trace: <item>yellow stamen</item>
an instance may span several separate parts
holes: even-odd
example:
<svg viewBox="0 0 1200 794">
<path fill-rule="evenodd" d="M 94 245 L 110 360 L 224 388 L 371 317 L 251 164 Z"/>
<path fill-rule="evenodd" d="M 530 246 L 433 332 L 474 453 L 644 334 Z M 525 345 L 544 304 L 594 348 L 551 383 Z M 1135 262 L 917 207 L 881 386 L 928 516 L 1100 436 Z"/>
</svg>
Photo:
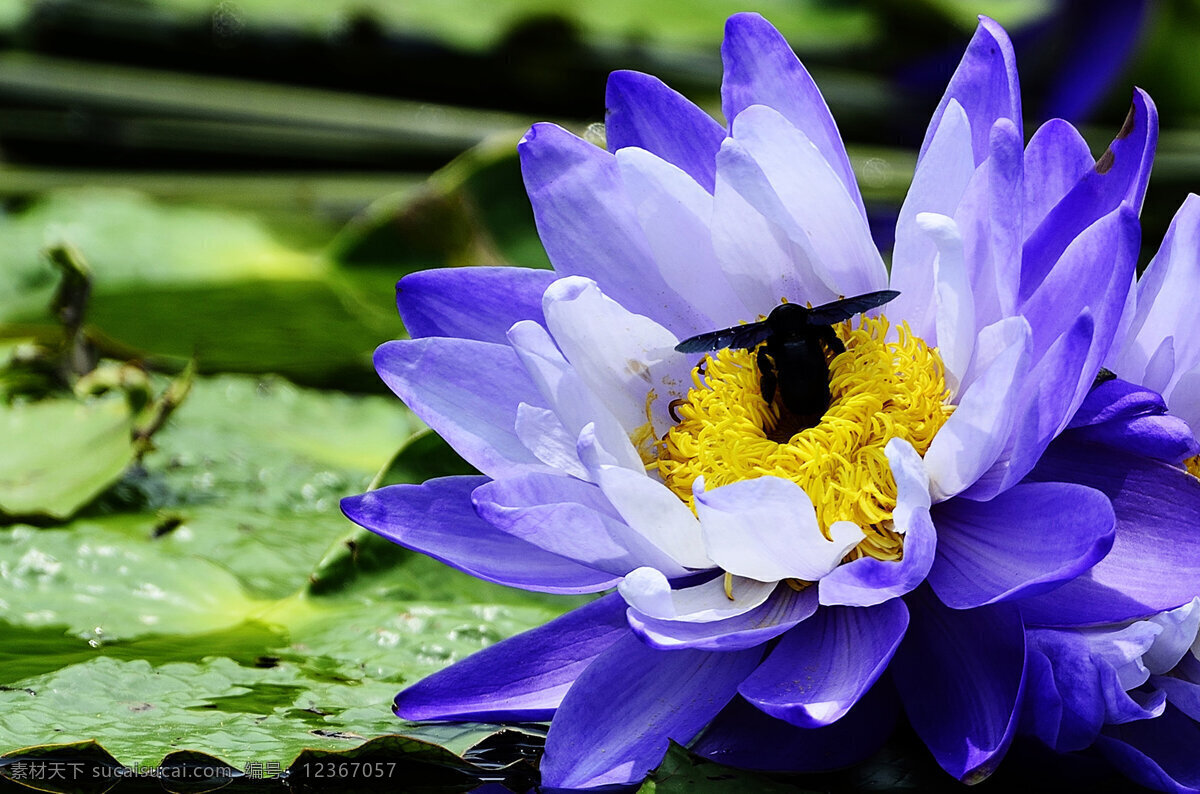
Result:
<svg viewBox="0 0 1200 794">
<path fill-rule="evenodd" d="M 896 503 L 896 486 L 883 448 L 891 438 L 903 438 L 922 455 L 951 412 L 940 355 L 902 325 L 896 329 L 896 341 L 887 341 L 889 325 L 885 318 L 863 318 L 855 329 L 847 321 L 836 329 L 847 350 L 829 360 L 831 405 L 817 426 L 795 430 L 796 424 L 777 394 L 771 405 L 763 401 L 754 351 L 724 349 L 706 358 L 692 374 L 694 386 L 683 403 L 673 409 L 682 420 L 656 444 L 656 460 L 649 463 L 668 487 L 693 508 L 692 483 L 702 475 L 706 489 L 768 475 L 790 479 L 803 487 L 813 503 L 823 533 L 837 520 L 850 520 L 862 527 L 867 536 L 849 556 L 894 560 L 902 557 L 903 539 L 893 530 L 891 516 Z"/>
<path fill-rule="evenodd" d="M 1200 454 L 1189 458 L 1184 461 L 1184 468 L 1194 477 L 1200 478 Z"/>
</svg>

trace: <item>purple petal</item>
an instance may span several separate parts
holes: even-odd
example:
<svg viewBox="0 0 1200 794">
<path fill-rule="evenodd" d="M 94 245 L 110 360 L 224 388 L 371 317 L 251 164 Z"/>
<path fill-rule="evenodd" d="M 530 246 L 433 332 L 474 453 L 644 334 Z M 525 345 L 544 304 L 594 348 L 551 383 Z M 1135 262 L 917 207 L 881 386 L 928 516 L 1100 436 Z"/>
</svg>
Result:
<svg viewBox="0 0 1200 794">
<path fill-rule="evenodd" d="M 692 747 L 692 751 L 708 759 L 731 766 L 768 771 L 793 772 L 812 772 L 834 770 L 860 762 L 876 752 L 892 732 L 899 713 L 898 702 L 894 689 L 888 680 L 884 679 L 866 693 L 844 717 L 831 725 L 817 728 L 801 728 L 766 715 L 741 698 L 735 699 L 713 722 Z"/>
<path fill-rule="evenodd" d="M 1061 753 L 1080 750 L 1092 745 L 1108 716 L 1108 704 L 1123 701 L 1131 703 L 1114 667 L 1097 652 L 1086 635 L 1076 630 L 1032 630 L 1026 633 L 1030 652 L 1022 727 Z M 1148 639 L 1137 648 L 1150 645 Z"/>
<path fill-rule="evenodd" d="M 499 529 L 538 547 L 610 574 L 623 575 L 642 564 L 652 566 L 671 576 L 683 575 L 684 570 L 666 554 L 628 526 L 596 486 L 570 477 L 536 473 L 526 476 L 502 479 L 483 484 L 471 495 L 479 516 Z"/>
<path fill-rule="evenodd" d="M 1076 384 L 1081 381 L 1093 343 L 1095 327 L 1090 309 L 1084 308 L 1074 322 L 1051 346 L 1033 368 L 1016 396 L 1019 406 L 1015 413 L 1016 419 L 1004 450 L 992 466 L 960 495 L 973 500 L 986 501 L 1016 484 L 1032 469 L 1046 447 L 1069 421 L 1074 407 L 1085 397 L 1064 384 Z"/>
<path fill-rule="evenodd" d="M 999 119 L 1010 119 L 1020 130 L 1022 116 L 1016 62 L 1011 43 L 1007 34 L 999 24 L 989 18 L 981 17 L 978 27 L 933 116 L 920 151 L 922 157 L 930 146 L 934 131 L 937 127 L 951 100 L 956 100 L 965 110 L 971 126 L 974 155 L 976 166 L 988 158 L 990 146 L 989 140 L 993 124 Z"/>
<path fill-rule="evenodd" d="M 897 488 L 897 505 L 893 512 L 893 520 L 896 531 L 904 535 L 904 556 L 899 562 L 863 557 L 840 566 L 818 582 L 820 604 L 828 606 L 840 605 L 864 607 L 880 604 L 911 591 L 924 580 L 934 560 L 937 539 L 930 513 L 929 480 L 920 457 L 909 444 L 898 439 L 892 439 L 885 449 Z"/>
<path fill-rule="evenodd" d="M 739 13 L 730 17 L 726 24 L 722 55 L 725 71 L 722 84 L 722 110 L 730 124 L 746 108 L 756 104 L 771 107 L 780 113 L 808 137 L 834 170 L 864 219 L 866 215 L 855 177 L 835 122 L 815 83 L 779 32 L 757 13 Z"/>
<path fill-rule="evenodd" d="M 510 347 L 473 340 L 428 337 L 423 339 L 393 341 L 381 345 L 374 353 L 375 367 L 383 381 L 425 422 L 447 441 L 468 462 L 488 476 L 501 476 L 545 468 L 522 443 L 515 433 L 518 405 L 522 402 L 540 406 L 542 398 Z"/>
<path fill-rule="evenodd" d="M 997 604 L 970 610 L 953 610 L 943 606 L 929 590 L 923 587 L 907 596 L 911 620 L 907 634 L 892 662 L 893 676 L 910 721 L 941 766 L 951 775 L 970 784 L 981 781 L 994 771 L 1011 742 L 1017 720 L 1017 709 L 1024 680 L 1025 639 L 1019 611 L 1011 605 Z"/>
<path fill-rule="evenodd" d="M 894 599 L 873 608 L 833 607 L 821 609 L 816 616 L 800 624 L 785 634 L 767 658 L 739 687 L 739 693 L 765 713 L 800 727 L 817 727 L 833 723 L 844 717 L 883 672 L 903 637 L 908 624 L 908 611 L 901 599 Z"/>
<path fill-rule="evenodd" d="M 610 594 L 539 627 L 492 645 L 451 666 L 429 676 L 399 693 L 395 700 L 396 715 L 408 720 L 450 720 L 515 721 L 549 719 L 573 683 L 598 656 L 628 634 L 624 619 L 624 604 L 617 594 Z"/>
<path fill-rule="evenodd" d="M 629 623 L 634 632 L 651 646 L 665 650 L 684 648 L 718 651 L 740 650 L 754 647 L 783 634 L 797 625 L 807 621 L 817 610 L 817 597 L 815 588 L 808 588 L 799 593 L 782 582 L 773 594 L 763 604 L 740 615 L 722 620 L 699 622 L 660 619 L 648 616 L 631 607 L 628 614 Z"/>
<path fill-rule="evenodd" d="M 959 498 L 934 506 L 933 517 L 938 533 L 937 557 L 927 580 L 944 604 L 960 610 L 1042 593 L 1094 566 L 1112 548 L 1115 521 L 1113 509 L 1105 495 L 1094 489 L 1067 483 L 1021 483 L 985 503 Z"/>
<path fill-rule="evenodd" d="M 614 156 L 552 124 L 540 123 L 533 126 L 518 146 L 522 170 L 539 235 L 550 259 L 560 276 L 581 275 L 595 280 L 607 294 L 630 311 L 657 320 L 682 338 L 707 329 L 703 319 L 664 282 L 623 184 Z"/>
<path fill-rule="evenodd" d="M 1103 382 L 1091 389 L 1084 401 L 1077 410 L 1067 427 L 1073 429 L 1165 413 L 1167 406 L 1157 391 L 1117 378 Z"/>
<path fill-rule="evenodd" d="M 1120 771 L 1138 783 L 1160 791 L 1193 793 L 1200 789 L 1200 757 L 1195 750 L 1200 744 L 1200 725 L 1169 706 L 1164 714 L 1156 719 L 1138 721 L 1106 728 L 1096 745 Z"/>
<path fill-rule="evenodd" d="M 1122 205 L 1080 233 L 1067 247 L 1053 269 L 1022 306 L 1022 313 L 1029 318 L 1034 331 L 1033 348 L 1035 359 L 1040 359 L 1056 339 L 1070 327 L 1085 307 L 1090 308 L 1095 324 L 1091 351 L 1076 390 L 1081 402 L 1112 342 L 1134 278 L 1140 241 L 1140 226 L 1136 212 L 1127 205 Z"/>
<path fill-rule="evenodd" d="M 1095 164 L 1086 142 L 1073 125 L 1061 119 L 1052 119 L 1041 126 L 1030 140 L 1024 155 L 1024 230 L 1033 231 L 1052 209 Z"/>
<path fill-rule="evenodd" d="M 1152 102 L 1144 92 L 1136 90 L 1132 107 L 1124 125 L 1105 153 L 1095 165 L 1045 217 L 1039 226 L 1030 233 L 1023 250 L 1020 296 L 1024 300 L 1033 294 L 1074 239 L 1100 218 L 1111 213 L 1122 203 L 1127 203 L 1136 212 L 1141 206 L 1157 141 L 1158 129 L 1157 112 Z"/>
<path fill-rule="evenodd" d="M 1018 733 L 1027 736 L 1033 736 L 1049 747 L 1055 750 L 1089 746 L 1097 735 L 1103 711 L 1098 700 L 1085 700 L 1089 708 L 1089 718 L 1082 720 L 1081 724 L 1095 724 L 1094 730 L 1084 732 L 1084 741 L 1080 745 L 1064 727 L 1069 724 L 1065 710 L 1062 695 L 1059 691 L 1050 659 L 1038 649 L 1029 647 L 1026 661 L 1026 678 Z"/>
<path fill-rule="evenodd" d="M 1167 407 L 1158 392 L 1118 379 L 1107 381 L 1091 389 L 1073 417 L 1063 438 L 1067 440 L 1102 444 L 1136 455 L 1156 458 L 1174 464 L 1200 452 L 1200 446 L 1186 422 L 1166 413 Z"/>
<path fill-rule="evenodd" d="M 608 149 L 614 153 L 625 147 L 637 147 L 648 151 L 677 166 L 686 172 L 710 193 L 714 191 L 716 154 L 725 135 L 724 129 L 704 111 L 655 77 L 638 72 L 621 70 L 610 73 L 607 85 L 605 130 Z"/>
<path fill-rule="evenodd" d="M 1200 452 L 1200 446 L 1187 423 L 1177 417 L 1169 415 L 1151 415 L 1093 425 L 1066 432 L 1063 437 L 1076 442 L 1102 444 L 1136 455 L 1156 458 L 1174 465 Z"/>
<path fill-rule="evenodd" d="M 597 592 L 616 584 L 613 575 L 551 553 L 496 528 L 479 518 L 471 504 L 471 492 L 487 480 L 483 477 L 458 476 L 434 479 L 420 485 L 396 485 L 342 499 L 341 508 L 350 520 L 401 546 L 423 553 L 484 580 L 535 591 L 561 593 Z"/>
<path fill-rule="evenodd" d="M 1196 596 L 1196 583 L 1200 581 L 1200 498 L 1200 480 L 1162 461 L 1128 455 L 1112 448 L 1060 439 L 1050 446 L 1039 465 L 1029 474 L 1032 480 L 1080 483 L 1108 495 L 1116 516 L 1116 534 L 1112 551 L 1087 573 L 1053 591 L 1022 601 L 1021 610 L 1029 624 L 1066 626 L 1108 623 L 1142 617 L 1183 605 Z"/>
<path fill-rule="evenodd" d="M 540 767 L 543 785 L 553 788 L 587 788 L 638 783 L 661 761 L 671 740 L 687 744 L 735 695 L 737 686 L 761 659 L 761 650 L 710 652 L 690 650 L 661 651 L 650 648 L 631 635 L 618 641 L 597 658 L 576 680 L 559 707 L 551 726 Z"/>
<path fill-rule="evenodd" d="M 865 557 L 844 564 L 823 579 L 818 583 L 820 603 L 826 605 L 870 606 L 881 603 L 910 591 L 923 581 L 935 557 L 936 535 L 933 523 L 927 510 L 915 514 L 905 539 L 905 556 L 900 562 L 886 561 Z"/>
<path fill-rule="evenodd" d="M 1001 118 L 993 125 L 990 138 L 990 154 L 987 164 L 987 205 L 984 213 L 960 205 L 955 217 L 968 237 L 966 226 L 974 215 L 982 215 L 984 224 L 977 227 L 975 245 L 968 247 L 967 261 L 976 264 L 971 276 L 972 291 L 975 297 L 979 328 L 1003 317 L 1012 315 L 1016 310 L 1020 268 L 1020 257 L 1025 231 L 1022 209 L 1025 183 L 1023 133 L 1010 119 Z"/>
<path fill-rule="evenodd" d="M 1200 720 L 1200 684 L 1193 681 L 1166 675 L 1154 675 L 1149 680 L 1150 684 L 1164 693 L 1171 706 L 1181 711 L 1194 720 Z M 1197 663 L 1195 657 L 1189 654 L 1184 661 L 1184 667 L 1196 667 Z M 1175 675 L 1180 674 L 1176 670 Z"/>
<path fill-rule="evenodd" d="M 457 337 L 501 344 L 506 343 L 506 331 L 516 322 L 527 319 L 542 323 L 542 294 L 556 276 L 553 271 L 515 267 L 464 267 L 424 270 L 405 276 L 396 286 L 397 307 L 411 338 L 436 336 Z"/>
</svg>

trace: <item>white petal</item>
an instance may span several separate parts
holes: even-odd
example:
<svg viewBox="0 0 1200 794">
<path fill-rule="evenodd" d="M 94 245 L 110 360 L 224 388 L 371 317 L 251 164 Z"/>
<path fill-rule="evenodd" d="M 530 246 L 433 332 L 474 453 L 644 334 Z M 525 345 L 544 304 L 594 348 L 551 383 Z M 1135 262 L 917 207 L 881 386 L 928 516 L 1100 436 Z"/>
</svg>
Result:
<svg viewBox="0 0 1200 794">
<path fill-rule="evenodd" d="M 806 236 L 816 255 L 815 270 L 835 294 L 856 295 L 880 289 L 887 285 L 887 271 L 874 244 L 866 221 L 838 176 L 811 140 L 774 109 L 763 106 L 750 106 L 732 121 L 732 137 L 758 163 L 795 225 L 788 230 L 795 240 Z"/>
<path fill-rule="evenodd" d="M 646 614 L 654 616 L 674 617 L 675 611 L 668 580 L 660 571 L 649 567 L 640 567 L 627 574 L 618 585 L 618 591 L 630 606 Z"/>
<path fill-rule="evenodd" d="M 1162 394 L 1167 392 L 1176 376 L 1176 356 L 1173 336 L 1166 336 L 1161 342 L 1150 358 L 1141 377 L 1133 382 L 1154 390 Z"/>
<path fill-rule="evenodd" d="M 628 525 L 685 567 L 697 569 L 711 568 L 713 564 L 706 554 L 702 539 L 700 523 L 684 502 L 664 485 L 641 472 L 612 466 L 600 466 L 591 476 Z"/>
<path fill-rule="evenodd" d="M 1200 596 L 1189 603 L 1175 609 L 1150 617 L 1149 621 L 1162 627 L 1163 631 L 1155 638 L 1153 646 L 1144 654 L 1143 660 L 1150 673 L 1160 675 L 1165 674 L 1176 666 L 1197 640 L 1197 633 L 1200 628 Z"/>
<path fill-rule="evenodd" d="M 508 331 L 509 340 L 521 361 L 559 419 L 567 435 L 575 439 L 584 425 L 594 424 L 596 437 L 607 456 L 605 462 L 641 470 L 644 466 L 626 431 L 597 395 L 587 386 L 574 368 L 564 359 L 543 327 L 532 321 L 520 321 Z"/>
<path fill-rule="evenodd" d="M 543 463 L 580 479 L 587 480 L 588 473 L 578 458 L 574 440 L 563 427 L 561 422 L 553 411 L 523 403 L 519 403 L 515 428 L 517 436 L 526 447 Z"/>
<path fill-rule="evenodd" d="M 690 374 L 693 365 L 686 356 L 673 350 L 678 340 L 670 331 L 647 317 L 631 313 L 602 293 L 593 281 L 579 277 L 568 277 L 555 282 L 546 291 L 543 304 L 547 325 L 558 346 L 589 389 L 618 420 L 628 434 L 647 423 L 647 398 L 652 390 L 655 396 L 651 406 L 655 434 L 660 435 L 675 424 L 667 411 L 670 400 L 684 398 L 691 383 Z"/>
<path fill-rule="evenodd" d="M 970 124 L 963 109 L 956 100 L 951 99 L 932 135 L 930 145 L 917 164 L 912 183 L 898 217 L 891 275 L 891 286 L 902 294 L 892 303 L 889 316 L 907 320 L 913 332 L 931 344 L 936 344 L 933 260 L 937 251 L 932 241 L 915 223 L 916 216 L 924 211 L 953 216 L 975 171 Z"/>
<path fill-rule="evenodd" d="M 751 319 L 758 314 L 732 298 L 729 284 L 714 253 L 710 228 L 713 212 L 713 197 L 690 176 L 679 168 L 642 149 L 630 147 L 617 151 L 616 157 L 623 180 L 662 275 L 667 284 L 708 317 L 712 329 L 733 325 L 740 320 Z"/>
<path fill-rule="evenodd" d="M 1145 621 L 1137 621 L 1115 632 L 1110 629 L 1083 629 L 1084 636 L 1090 639 L 1089 644 L 1094 655 L 1116 669 L 1120 685 L 1127 691 L 1146 682 L 1150 674 L 1142 659 L 1151 648 L 1162 629 L 1160 625 Z"/>
<path fill-rule="evenodd" d="M 1176 385 L 1171 388 L 1168 393 L 1164 394 L 1169 411 L 1187 422 L 1195 437 L 1200 438 L 1200 367 L 1197 367 L 1178 377 Z"/>
<path fill-rule="evenodd" d="M 838 295 L 829 288 L 814 269 L 817 265 L 815 253 L 804 235 L 790 234 L 781 224 L 794 225 L 761 168 L 739 142 L 727 138 L 718 154 L 712 233 L 714 249 L 733 291 L 752 312 L 745 320 L 755 320 L 758 314 L 766 314 L 785 297 L 795 302 L 809 302 L 818 305 L 837 299 Z"/>
<path fill-rule="evenodd" d="M 800 486 L 789 480 L 771 476 L 736 482 L 696 494 L 696 505 L 709 557 L 724 570 L 761 581 L 776 581 L 790 578 L 817 581 L 837 566 L 848 551 L 864 537 L 862 530 L 851 522 L 836 522 L 830 529 L 833 540 L 826 540 L 822 534 L 810 499 Z"/>
<path fill-rule="evenodd" d="M 970 363 L 974 348 L 976 332 L 974 302 L 965 265 L 962 237 L 955 222 L 947 216 L 933 213 L 921 213 L 916 218 L 916 223 L 935 243 L 939 251 L 934 264 L 934 275 L 936 286 L 936 320 L 938 348 L 945 367 L 946 382 L 953 396 L 958 394 L 961 381 Z"/>
<path fill-rule="evenodd" d="M 1161 247 L 1138 282 L 1136 311 L 1129 330 L 1133 338 L 1125 342 L 1125 356 L 1134 355 L 1130 348 L 1140 351 L 1141 360 L 1148 360 L 1164 339 L 1173 335 L 1178 376 L 1200 364 L 1200 334 L 1194 333 L 1195 317 L 1194 299 L 1196 287 L 1200 280 L 1200 196 L 1188 195 L 1174 218 Z M 1119 369 L 1117 374 L 1127 379 L 1133 376 Z"/>
<path fill-rule="evenodd" d="M 908 442 L 898 438 L 893 438 L 886 444 L 885 451 L 897 488 L 897 504 L 893 511 L 893 521 L 895 530 L 902 535 L 906 533 L 911 523 L 912 512 L 922 509 L 927 510 L 931 507 L 930 482 L 923 459 Z"/>
<path fill-rule="evenodd" d="M 696 623 L 722 620 L 742 614 L 761 605 L 776 588 L 776 584 L 735 577 L 730 585 L 731 599 L 726 593 L 725 577 L 719 576 L 701 585 L 672 591 L 665 576 L 653 569 L 643 568 L 634 571 L 618 586 L 618 590 L 630 606 L 649 617 L 660 619 Z"/>
<path fill-rule="evenodd" d="M 1013 427 L 1014 415 L 1030 364 L 1031 333 L 1027 322 L 1021 316 L 1001 321 L 988 328 L 1004 325 L 996 331 L 1016 331 L 1016 337 L 993 358 L 961 395 L 956 409 L 934 438 L 924 457 L 925 467 L 929 473 L 934 501 L 943 501 L 971 486 L 995 461 L 1006 446 Z"/>
</svg>

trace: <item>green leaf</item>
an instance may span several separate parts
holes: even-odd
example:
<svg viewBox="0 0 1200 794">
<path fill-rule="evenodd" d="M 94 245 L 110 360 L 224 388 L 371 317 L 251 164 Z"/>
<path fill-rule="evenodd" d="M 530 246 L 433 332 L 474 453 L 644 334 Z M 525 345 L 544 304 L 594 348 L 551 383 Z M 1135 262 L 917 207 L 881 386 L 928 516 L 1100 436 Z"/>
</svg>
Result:
<svg viewBox="0 0 1200 794">
<path fill-rule="evenodd" d="M 364 490 L 373 475 L 421 424 L 394 398 L 323 393 L 300 388 L 280 379 L 225 376 L 197 379 L 188 398 L 155 440 L 157 450 L 145 457 L 145 469 L 126 479 L 102 508 L 116 513 L 95 518 L 109 531 L 131 539 L 150 540 L 164 555 L 203 558 L 228 570 L 256 597 L 280 598 L 298 590 L 331 545 L 353 528 L 337 508 L 341 496 Z"/>
<path fill-rule="evenodd" d="M 545 268 L 550 265 L 539 239 L 521 175 L 517 152 L 518 135 L 498 136 L 471 149 L 432 175 L 420 190 L 391 195 L 377 201 L 344 228 L 329 247 L 329 256 L 339 263 L 358 266 L 391 263 L 403 268 L 507 264 Z"/>
<path fill-rule="evenodd" d="M 71 398 L 49 399 L 31 403 L 0 404 L 0 438 L 4 438 L 4 454 L 0 456 L 0 513 L 12 516 L 47 516 L 57 519 L 67 518 L 117 480 L 133 458 L 132 419 L 128 403 L 121 395 L 83 403 Z"/>
<path fill-rule="evenodd" d="M 489 645 L 544 622 L 585 600 L 529 593 L 482 582 L 355 528 L 337 510 L 340 497 L 364 489 L 374 474 L 392 464 L 393 478 L 417 480 L 465 466 L 437 437 L 419 433 L 420 423 L 393 398 L 342 395 L 300 388 L 276 378 L 197 378 L 190 395 L 154 440 L 158 448 L 81 516 L 59 528 L 12 526 L 0 533 L 0 712 L 23 715 L 0 728 L 0 749 L 95 739 L 123 763 L 155 763 L 174 750 L 203 753 L 240 769 L 249 761 L 288 763 L 306 748 L 348 750 L 374 737 L 403 733 L 463 751 L 497 732 L 496 726 L 443 727 L 405 724 L 391 713 L 390 702 L 399 688 Z"/>
<path fill-rule="evenodd" d="M 390 297 L 390 284 L 403 273 L 394 266 L 343 272 L 305 240 L 301 247 L 250 213 L 222 209 L 171 205 L 125 190 L 82 189 L 53 192 L 17 215 L 0 217 L 0 323 L 44 323 L 44 335 L 51 335 L 46 307 L 57 279 L 40 254 L 47 242 L 69 242 L 89 260 L 95 279 L 86 322 L 107 352 L 122 358 L 143 357 L 178 365 L 195 355 L 202 370 L 275 371 L 312 383 L 338 379 L 339 384 L 379 389 L 378 381 L 371 369 L 370 354 L 380 342 L 403 334 Z"/>
<path fill-rule="evenodd" d="M 43 529 L 18 525 L 0 534 L 0 559 L 4 559 L 0 598 L 6 620 L 15 625 L 27 627 L 62 627 L 73 636 L 100 642 L 164 633 L 193 634 L 238 625 L 263 605 L 247 597 L 235 576 L 207 560 L 163 555 L 149 537 L 112 530 L 105 522 L 84 519 L 59 528 Z"/>
<path fill-rule="evenodd" d="M 425 429 L 411 436 L 396 453 L 384 469 L 380 470 L 372 484 L 373 488 L 396 484 L 412 484 L 438 477 L 478 474 L 477 470 L 460 457 L 443 439 L 431 430 Z"/>
<path fill-rule="evenodd" d="M 545 609 L 470 605 L 448 607 L 424 603 L 391 603 L 352 606 L 291 598 L 260 612 L 260 618 L 278 626 L 284 633 L 236 630 L 246 644 L 265 641 L 253 667 L 218 655 L 201 662 L 164 661 L 150 644 L 105 643 L 92 650 L 92 657 L 0 687 L 0 713 L 19 715 L 0 726 L 0 748 L 95 739 L 123 763 L 155 763 L 173 748 L 208 753 L 241 769 L 249 761 L 281 761 L 285 767 L 303 748 L 345 749 L 374 736 L 422 730 L 400 721 L 389 711 L 392 698 L 401 686 L 518 631 L 546 621 L 556 613 Z M 492 729 L 475 729 L 469 734 L 476 740 Z M 128 658 L 133 647 L 150 658 Z M 213 652 L 227 651 L 214 642 Z"/>
</svg>

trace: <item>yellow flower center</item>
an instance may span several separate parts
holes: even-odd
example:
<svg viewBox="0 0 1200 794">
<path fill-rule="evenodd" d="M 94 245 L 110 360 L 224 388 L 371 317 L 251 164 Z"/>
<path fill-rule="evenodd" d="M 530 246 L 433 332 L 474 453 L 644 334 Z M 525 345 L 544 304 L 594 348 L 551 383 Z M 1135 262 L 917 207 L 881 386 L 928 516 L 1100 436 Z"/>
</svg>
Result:
<svg viewBox="0 0 1200 794">
<path fill-rule="evenodd" d="M 902 325 L 897 328 L 896 341 L 887 341 L 889 323 L 882 317 L 860 319 L 857 329 L 847 321 L 835 329 L 847 350 L 829 359 L 831 401 L 828 409 L 817 425 L 801 429 L 781 401 L 779 390 L 770 404 L 763 399 L 754 351 L 724 349 L 706 357 L 692 373 L 694 387 L 673 410 L 680 421 L 656 445 L 657 458 L 647 463 L 680 498 L 694 508 L 692 486 L 697 477 L 704 477 L 706 489 L 763 476 L 777 476 L 797 482 L 812 500 L 821 529 L 826 535 L 833 522 L 849 519 L 864 529 L 866 537 L 847 559 L 865 556 L 894 561 L 902 556 L 903 540 L 893 529 L 891 518 L 896 504 L 896 487 L 884 449 L 889 439 L 906 439 L 922 456 L 952 411 L 939 354 Z"/>
<path fill-rule="evenodd" d="M 1200 478 L 1200 454 L 1186 459 L 1184 462 L 1185 469 L 1194 477 Z"/>
</svg>

